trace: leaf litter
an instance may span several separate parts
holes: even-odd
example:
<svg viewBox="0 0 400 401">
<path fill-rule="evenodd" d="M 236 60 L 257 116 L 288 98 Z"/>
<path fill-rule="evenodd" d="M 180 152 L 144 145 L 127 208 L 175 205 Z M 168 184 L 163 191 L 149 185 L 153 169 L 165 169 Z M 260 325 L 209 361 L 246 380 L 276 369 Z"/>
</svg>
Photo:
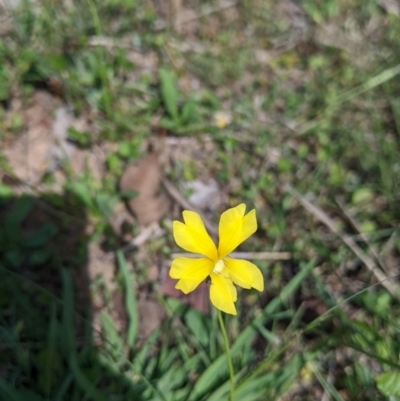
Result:
<svg viewBox="0 0 400 401">
<path fill-rule="evenodd" d="M 160 220 L 163 215 L 167 212 L 169 205 L 169 201 L 166 195 L 160 191 L 160 187 L 162 175 L 158 154 L 152 153 L 127 166 L 121 177 L 119 185 L 121 191 L 124 192 L 134 191 L 138 194 L 132 198 L 127 200 L 128 207 L 133 212 L 141 226 L 147 226 Z"/>
<path fill-rule="evenodd" d="M 27 109 L 23 111 L 24 128 L 21 134 L 4 148 L 3 152 L 13 172 L 18 179 L 34 186 L 39 183 L 49 164 L 51 150 L 55 140 L 52 136 L 52 113 L 57 105 L 61 102 L 47 92 L 43 91 L 37 91 L 33 96 Z"/>
</svg>

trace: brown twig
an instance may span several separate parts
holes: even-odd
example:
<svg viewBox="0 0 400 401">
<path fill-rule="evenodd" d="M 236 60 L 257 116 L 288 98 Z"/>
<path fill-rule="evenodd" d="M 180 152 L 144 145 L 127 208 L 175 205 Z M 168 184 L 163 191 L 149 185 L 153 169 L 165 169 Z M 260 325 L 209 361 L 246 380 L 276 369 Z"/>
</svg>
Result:
<svg viewBox="0 0 400 401">
<path fill-rule="evenodd" d="M 331 218 L 324 212 L 305 198 L 292 187 L 288 183 L 285 187 L 286 192 L 287 192 L 299 201 L 302 206 L 311 213 L 334 233 L 340 237 L 341 239 L 365 265 L 372 274 L 374 274 L 379 283 L 387 289 L 391 294 L 397 298 L 399 298 L 398 288 L 391 282 L 387 276 L 368 255 L 366 255 L 353 239 L 349 235 L 342 233 Z"/>
<path fill-rule="evenodd" d="M 292 256 L 290 252 L 232 252 L 229 256 L 233 258 L 239 259 L 260 260 L 289 260 Z M 194 258 L 199 257 L 199 255 L 191 253 L 174 253 L 170 256 L 173 258 L 181 257 L 185 257 Z"/>
<path fill-rule="evenodd" d="M 211 8 L 193 17 L 182 20 L 179 21 L 179 20 L 174 23 L 174 27 L 175 27 L 190 23 L 199 19 L 206 17 L 224 10 L 228 8 L 234 7 L 239 2 L 235 1 L 227 1 L 225 2 L 221 2 L 217 7 Z M 163 21 L 157 21 L 155 31 L 158 31 L 163 30 L 167 27 L 167 23 Z"/>
<path fill-rule="evenodd" d="M 374 259 L 376 263 L 380 264 L 383 270 L 386 270 L 384 266 L 380 263 L 379 258 L 379 256 L 376 250 L 370 243 L 368 237 L 365 233 L 363 233 L 360 226 L 358 222 L 351 212 L 348 211 L 343 203 L 336 197 L 335 200 L 341 211 L 346 218 L 354 229 L 358 232 L 359 236 L 364 242 L 368 247 L 370 253 Z"/>
<path fill-rule="evenodd" d="M 209 232 L 214 235 L 217 235 L 218 231 L 216 226 L 206 218 L 200 210 L 194 206 L 187 200 L 183 197 L 179 191 L 166 177 L 162 178 L 162 182 L 165 188 L 171 197 L 176 201 L 185 209 L 194 211 L 199 214 L 200 214 L 205 225 Z"/>
<path fill-rule="evenodd" d="M 143 228 L 138 235 L 133 238 L 128 244 L 120 249 L 124 253 L 129 252 L 129 251 L 142 245 L 146 242 L 151 238 L 157 238 L 163 234 L 165 230 L 162 230 L 157 222 L 155 222 L 146 227 Z M 114 260 L 116 253 L 113 251 L 109 252 L 100 259 L 102 260 Z"/>
</svg>

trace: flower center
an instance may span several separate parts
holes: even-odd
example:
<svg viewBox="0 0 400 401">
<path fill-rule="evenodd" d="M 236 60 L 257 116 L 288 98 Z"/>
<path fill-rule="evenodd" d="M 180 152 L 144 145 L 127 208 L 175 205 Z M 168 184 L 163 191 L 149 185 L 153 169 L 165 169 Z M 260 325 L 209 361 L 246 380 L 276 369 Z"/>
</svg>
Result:
<svg viewBox="0 0 400 401">
<path fill-rule="evenodd" d="M 223 260 L 222 259 L 218 261 L 215 265 L 213 269 L 213 272 L 218 274 L 222 272 L 225 268 L 225 265 Z"/>
</svg>

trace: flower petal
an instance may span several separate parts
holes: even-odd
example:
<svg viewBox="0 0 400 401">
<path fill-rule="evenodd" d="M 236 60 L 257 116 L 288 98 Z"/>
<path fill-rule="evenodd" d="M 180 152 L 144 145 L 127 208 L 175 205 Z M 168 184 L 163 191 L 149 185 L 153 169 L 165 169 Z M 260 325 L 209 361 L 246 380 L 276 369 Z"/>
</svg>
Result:
<svg viewBox="0 0 400 401">
<path fill-rule="evenodd" d="M 178 257 L 172 261 L 171 268 L 169 272 L 170 277 L 174 279 L 180 279 L 175 287 L 176 288 L 182 290 L 186 294 L 192 291 L 203 281 L 209 276 L 213 268 L 214 264 L 211 260 L 204 258 L 195 259 L 191 258 L 183 257 Z"/>
<path fill-rule="evenodd" d="M 177 221 L 173 221 L 173 233 L 176 243 L 182 248 L 190 252 L 198 253 L 203 255 L 214 261 L 217 261 L 217 250 L 213 241 L 207 232 L 201 217 L 197 213 L 190 211 L 184 211 L 183 216 L 185 223 Z"/>
<path fill-rule="evenodd" d="M 184 279 L 180 279 L 175 286 L 176 289 L 180 290 L 185 294 L 187 294 L 195 290 L 201 282 L 193 280 Z"/>
<path fill-rule="evenodd" d="M 237 314 L 234 302 L 237 298 L 236 288 L 234 286 L 231 280 L 224 277 L 219 274 L 211 273 L 210 298 L 213 305 L 217 308 L 226 313 L 235 315 Z"/>
<path fill-rule="evenodd" d="M 257 229 L 256 213 L 254 209 L 245 216 L 245 211 L 246 207 L 245 204 L 241 204 L 236 207 L 229 209 L 223 213 L 222 213 L 219 224 L 219 245 L 218 250 L 219 258 L 223 258 L 235 249 L 240 244 L 252 235 Z"/>
<path fill-rule="evenodd" d="M 246 260 L 239 259 L 225 258 L 224 261 L 226 268 L 229 272 L 230 277 L 234 283 L 244 288 L 254 288 L 259 291 L 264 291 L 264 279 L 262 274 L 260 270 L 257 266 L 250 262 Z"/>
</svg>

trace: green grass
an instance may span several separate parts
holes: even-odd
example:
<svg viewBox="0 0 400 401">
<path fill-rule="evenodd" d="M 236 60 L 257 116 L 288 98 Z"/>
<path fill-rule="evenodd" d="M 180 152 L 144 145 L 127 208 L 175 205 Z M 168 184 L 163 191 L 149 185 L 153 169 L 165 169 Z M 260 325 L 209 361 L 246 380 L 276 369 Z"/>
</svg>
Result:
<svg viewBox="0 0 400 401">
<path fill-rule="evenodd" d="M 148 272 L 155 266 L 168 266 L 171 253 L 177 250 L 171 234 L 171 220 L 179 217 L 173 207 L 160 223 L 165 230 L 163 237 L 148 241 L 139 252 L 122 253 L 127 240 L 114 228 L 115 208 L 134 193 L 120 193 L 118 180 L 126 165 L 144 155 L 149 140 L 154 148 L 173 136 L 176 143 L 190 138 L 209 145 L 184 145 L 172 155 L 163 172 L 179 187 L 182 183 L 203 176 L 216 178 L 224 204 L 209 208 L 214 224 L 222 210 L 242 202 L 256 208 L 259 229 L 242 250 L 256 252 L 269 250 L 292 252 L 291 261 L 255 261 L 265 275 L 265 293 L 239 292 L 238 318 L 225 317 L 236 376 L 235 400 L 316 400 L 326 394 L 330 399 L 359 401 L 400 400 L 399 375 L 400 158 L 400 18 L 375 1 L 307 0 L 293 3 L 251 0 L 209 13 L 219 2 L 190 3 L 198 18 L 173 29 L 167 12 L 155 2 L 118 0 L 57 2 L 42 0 L 34 3 L 22 0 L 16 8 L 0 11 L 0 83 L 0 165 L 2 181 L 0 185 L 0 398 L 8 400 L 123 400 L 220 401 L 229 397 L 229 373 L 216 313 L 205 315 L 172 298 L 163 298 L 159 281 L 148 280 Z M 73 116 L 90 122 L 88 131 L 70 128 L 67 138 L 86 155 L 102 153 L 105 170 L 96 176 L 88 163 L 77 175 L 68 159 L 63 161 L 60 169 L 66 178 L 59 193 L 16 184 L 5 150 L 27 129 L 26 110 L 40 89 L 69 106 Z M 321 209 L 390 277 L 398 295 L 389 293 L 343 241 L 284 189 L 288 185 Z M 114 294 L 109 291 L 106 272 L 91 283 L 87 269 L 92 244 L 115 255 Z M 147 297 L 158 300 L 166 316 L 160 327 L 145 339 L 140 338 L 140 300 Z M 121 330 L 121 318 L 112 313 L 115 293 L 123 294 L 121 309 L 126 323 Z M 213 118 L 218 110 L 227 112 L 232 120 L 218 129 Z M 40 189 L 58 180 L 51 168 L 42 178 Z M 129 239 L 140 231 L 135 219 L 127 229 Z M 101 300 L 102 310 L 94 312 L 93 302 Z"/>
</svg>

